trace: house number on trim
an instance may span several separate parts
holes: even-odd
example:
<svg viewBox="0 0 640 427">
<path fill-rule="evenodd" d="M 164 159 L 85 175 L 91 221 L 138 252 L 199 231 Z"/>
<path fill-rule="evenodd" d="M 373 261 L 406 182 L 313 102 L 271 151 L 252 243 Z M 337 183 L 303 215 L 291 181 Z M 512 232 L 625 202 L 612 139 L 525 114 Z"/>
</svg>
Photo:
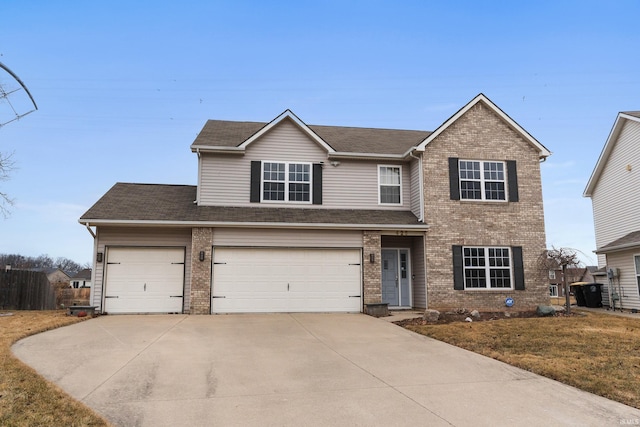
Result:
<svg viewBox="0 0 640 427">
<path fill-rule="evenodd" d="M 396 235 L 401 236 L 405 236 L 409 233 L 407 231 L 403 231 L 400 230 L 396 231 Z"/>
</svg>

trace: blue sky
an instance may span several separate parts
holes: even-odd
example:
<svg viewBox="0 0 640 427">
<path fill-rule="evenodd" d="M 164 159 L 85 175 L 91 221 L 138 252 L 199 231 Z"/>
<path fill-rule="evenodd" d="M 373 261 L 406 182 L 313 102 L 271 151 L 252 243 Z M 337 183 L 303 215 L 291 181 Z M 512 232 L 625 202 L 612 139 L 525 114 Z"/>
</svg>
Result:
<svg viewBox="0 0 640 427">
<path fill-rule="evenodd" d="M 637 29 L 640 1 L 559 1 L 517 2 L 433 1 L 185 1 L 179 2 L 135 1 L 1 1 L 0 60 L 26 83 L 40 110 L 0 129 L 0 152 L 13 153 L 17 168 L 0 188 L 16 200 L 9 219 L 0 219 L 0 253 L 61 256 L 83 263 L 91 261 L 92 237 L 76 220 L 116 182 L 196 184 L 197 162 L 189 147 L 207 119 L 269 121 L 288 108 L 309 124 L 433 130 L 481 91 L 555 154 L 542 164 L 547 240 L 549 245 L 575 248 L 585 253 L 584 261 L 596 264 L 591 202 L 581 195 L 618 112 L 640 109 L 640 33 Z"/>
</svg>

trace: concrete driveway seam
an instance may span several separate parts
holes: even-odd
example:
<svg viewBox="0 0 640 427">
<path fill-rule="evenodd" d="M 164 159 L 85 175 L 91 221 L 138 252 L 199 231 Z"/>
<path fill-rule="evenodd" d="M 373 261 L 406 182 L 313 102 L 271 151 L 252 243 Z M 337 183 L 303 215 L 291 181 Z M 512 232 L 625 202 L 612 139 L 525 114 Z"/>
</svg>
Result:
<svg viewBox="0 0 640 427">
<path fill-rule="evenodd" d="M 166 329 L 138 351 L 125 363 L 121 366 L 108 377 L 94 387 L 84 396 L 79 400 L 83 402 L 92 396 L 92 394 L 120 372 L 125 369 L 128 365 L 139 357 L 152 346 L 157 343 L 160 339 L 185 320 L 188 317 L 184 314 L 179 320 Z M 104 331 L 104 332 L 123 345 L 127 345 L 112 333 L 101 325 L 98 327 Z"/>
</svg>

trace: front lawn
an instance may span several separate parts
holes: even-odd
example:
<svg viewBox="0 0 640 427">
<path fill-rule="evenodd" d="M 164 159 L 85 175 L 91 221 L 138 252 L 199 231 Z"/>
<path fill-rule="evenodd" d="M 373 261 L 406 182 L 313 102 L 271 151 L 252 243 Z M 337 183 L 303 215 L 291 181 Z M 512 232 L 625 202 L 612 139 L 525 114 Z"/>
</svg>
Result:
<svg viewBox="0 0 640 427">
<path fill-rule="evenodd" d="M 476 322 L 457 322 L 445 324 L 405 325 L 410 330 L 504 362 L 587 391 L 640 409 L 640 319 L 628 318 L 596 313 L 582 313 L 571 316 L 540 318 L 515 318 Z"/>
<path fill-rule="evenodd" d="M 11 345 L 18 340 L 27 336 L 80 321 L 77 317 L 68 316 L 62 311 L 14 311 L 12 315 L 0 311 L 0 426 L 109 426 L 108 422 L 68 395 L 55 385 L 47 381 L 30 368 L 14 357 L 10 349 Z M 71 357 L 69 363 L 73 363 Z"/>
</svg>

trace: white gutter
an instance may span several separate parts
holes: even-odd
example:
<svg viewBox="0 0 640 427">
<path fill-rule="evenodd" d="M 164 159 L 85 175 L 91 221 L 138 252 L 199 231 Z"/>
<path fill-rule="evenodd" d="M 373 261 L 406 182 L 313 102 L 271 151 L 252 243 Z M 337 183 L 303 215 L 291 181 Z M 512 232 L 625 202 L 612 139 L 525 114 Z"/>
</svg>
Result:
<svg viewBox="0 0 640 427">
<path fill-rule="evenodd" d="M 424 223 L 424 209 L 425 211 L 424 204 L 425 204 L 424 195 L 423 168 L 422 159 L 413 155 L 413 151 L 409 152 L 409 156 L 417 160 L 419 169 L 419 181 L 420 213 L 418 221 Z"/>
<path fill-rule="evenodd" d="M 244 154 L 245 150 L 244 148 L 231 146 L 218 146 L 196 145 L 191 145 L 191 152 L 213 152 L 217 153 L 238 154 Z"/>
<path fill-rule="evenodd" d="M 103 225 L 115 225 L 124 226 L 128 225 L 149 226 L 171 226 L 194 227 L 217 227 L 252 228 L 282 228 L 305 229 L 326 228 L 348 230 L 392 230 L 423 231 L 429 228 L 429 225 L 422 223 L 414 225 L 400 224 L 346 224 L 324 223 L 285 223 L 263 222 L 226 222 L 188 221 L 182 222 L 154 220 L 133 220 L 129 221 L 111 220 L 88 220 L 91 224 L 96 226 Z"/>
</svg>

